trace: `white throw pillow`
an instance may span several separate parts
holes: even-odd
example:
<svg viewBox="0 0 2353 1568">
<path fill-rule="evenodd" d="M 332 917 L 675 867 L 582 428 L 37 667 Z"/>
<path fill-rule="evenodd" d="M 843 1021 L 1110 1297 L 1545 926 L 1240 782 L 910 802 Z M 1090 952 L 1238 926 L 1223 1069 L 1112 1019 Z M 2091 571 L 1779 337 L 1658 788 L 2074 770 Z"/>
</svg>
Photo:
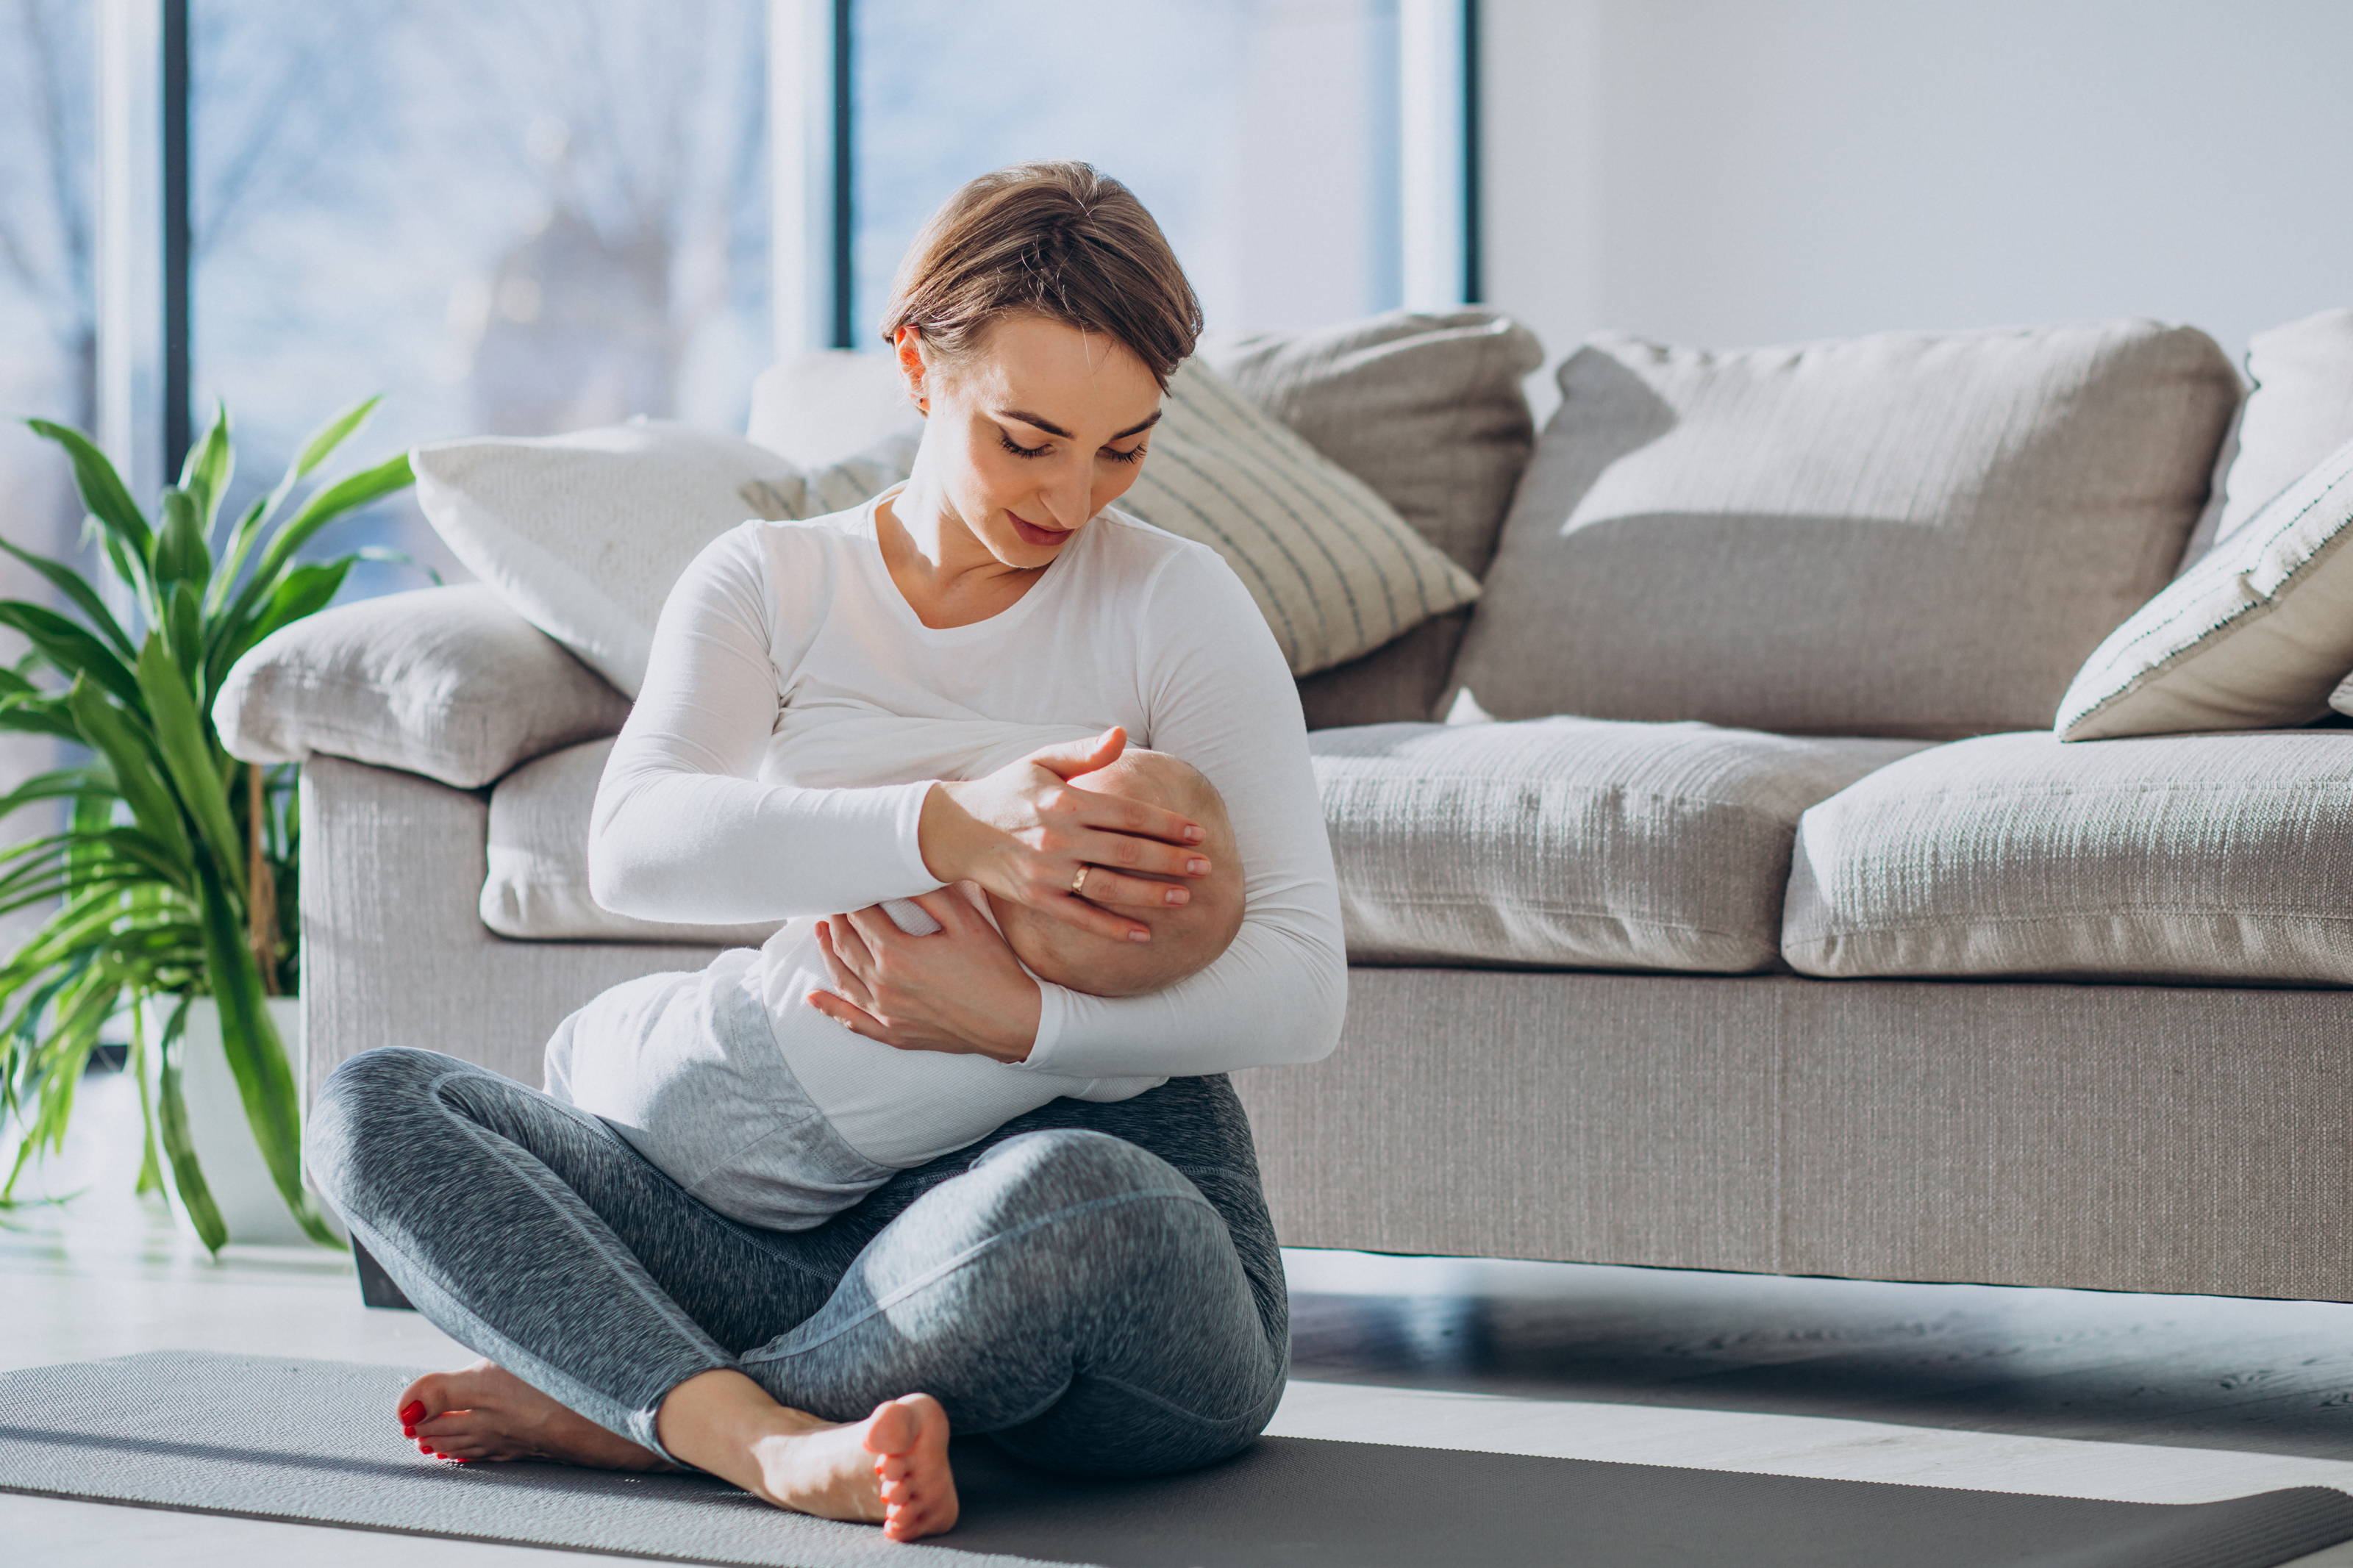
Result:
<svg viewBox="0 0 2353 1568">
<path fill-rule="evenodd" d="M 420 446 L 412 455 L 420 507 L 460 563 L 522 615 L 632 699 L 641 685 L 654 626 L 669 590 L 698 552 L 720 534 L 753 517 L 800 518 L 850 507 L 906 476 L 916 443 L 899 437 L 857 458 L 803 474 L 772 451 L 744 439 L 667 422 L 638 421 L 553 437 L 483 437 Z"/>
<path fill-rule="evenodd" d="M 1209 545 L 1228 561 L 1264 614 L 1294 674 L 1303 676 L 1356 658 L 1430 618 L 1477 599 L 1480 584 L 1425 539 L 1370 487 L 1322 455 L 1198 361 L 1187 361 L 1173 376 L 1142 472 L 1116 507 L 1167 531 Z"/>
<path fill-rule="evenodd" d="M 2202 731 L 2283 728 L 2306 723 L 2327 713 L 2331 691 L 2353 667 L 2353 550 L 2341 548 L 2353 539 L 2353 441 L 2348 441 L 2284 490 L 2124 624 L 2091 657 L 2062 701 L 2056 731 L 2066 741 Z"/>
</svg>

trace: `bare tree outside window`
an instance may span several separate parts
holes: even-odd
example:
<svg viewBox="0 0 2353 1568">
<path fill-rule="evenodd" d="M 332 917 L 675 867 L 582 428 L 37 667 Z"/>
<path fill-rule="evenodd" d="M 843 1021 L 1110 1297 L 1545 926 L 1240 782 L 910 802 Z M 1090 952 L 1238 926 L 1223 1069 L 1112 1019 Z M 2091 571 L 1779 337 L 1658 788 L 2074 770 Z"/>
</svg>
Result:
<svg viewBox="0 0 2353 1568">
<path fill-rule="evenodd" d="M 26 432 L 20 420 L 35 415 L 90 428 L 95 418 L 94 212 L 96 200 L 93 8 L 84 0 L 6 0 L 0 4 L 0 537 L 43 554 L 73 554 L 81 510 L 66 468 L 52 447 Z M 44 737 L 0 733 L 0 791 L 57 764 L 57 744 Z M 0 596 L 48 600 L 48 585 L 10 558 L 0 558 Z M 30 910 L 0 921 L 0 949 L 41 918 Z M 11 838 L 45 830 L 41 813 L 27 810 L 5 825 Z M 14 632 L 0 644 L 0 660 L 12 663 L 25 652 Z"/>
<path fill-rule="evenodd" d="M 196 247 L 195 362 L 201 394 L 227 395 L 259 474 L 326 409 L 374 390 L 388 393 L 375 444 L 484 433 L 543 435 L 644 415 L 741 429 L 751 382 L 769 356 L 764 6 L 759 0 L 513 0 L 493 6 L 422 0 L 405 5 L 313 6 L 280 0 L 195 0 L 193 118 Z M 460 575 L 406 499 L 348 524 L 338 547 L 378 542 Z M 385 567 L 354 577 L 359 593 L 417 585 L 417 573 Z"/>
</svg>

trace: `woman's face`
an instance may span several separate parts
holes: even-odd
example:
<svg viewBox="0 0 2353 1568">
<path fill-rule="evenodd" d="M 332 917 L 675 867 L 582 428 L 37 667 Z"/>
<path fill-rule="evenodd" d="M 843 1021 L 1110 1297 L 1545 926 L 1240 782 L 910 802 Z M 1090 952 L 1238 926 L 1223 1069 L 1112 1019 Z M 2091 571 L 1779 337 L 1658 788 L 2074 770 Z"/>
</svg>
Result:
<svg viewBox="0 0 2353 1568">
<path fill-rule="evenodd" d="M 1047 566 L 1082 525 L 1129 489 L 1140 470 L 1149 429 L 1160 416 L 1161 388 L 1145 364 L 1117 340 L 1026 313 L 998 321 L 977 353 L 956 363 L 926 366 L 916 329 L 902 328 L 896 348 L 911 391 L 926 403 L 928 417 L 919 464 L 955 515 L 992 556 L 1011 568 L 1034 569 Z"/>
</svg>

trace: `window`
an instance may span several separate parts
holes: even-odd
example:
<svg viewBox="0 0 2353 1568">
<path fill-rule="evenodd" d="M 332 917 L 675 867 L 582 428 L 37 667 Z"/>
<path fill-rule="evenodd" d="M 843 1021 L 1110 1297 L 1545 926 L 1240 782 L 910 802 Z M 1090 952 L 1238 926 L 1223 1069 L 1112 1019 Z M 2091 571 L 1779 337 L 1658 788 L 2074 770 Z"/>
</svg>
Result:
<svg viewBox="0 0 2353 1568">
<path fill-rule="evenodd" d="M 1293 328 L 1467 296 L 1476 260 L 1447 281 L 1475 192 L 1451 138 L 1465 132 L 1473 0 L 8 0 L 0 14 L 0 316 L 12 401 L 98 426 L 146 492 L 216 398 L 227 401 L 240 433 L 239 505 L 322 416 L 372 391 L 386 401 L 355 456 L 474 432 L 546 434 L 642 415 L 741 429 L 753 381 L 780 341 L 870 347 L 892 272 L 921 221 L 964 179 L 1026 157 L 1083 157 L 1128 182 L 1163 222 L 1216 328 Z M 406 497 L 341 527 L 321 548 L 385 543 L 454 568 Z M 356 593 L 414 585 L 415 573 L 386 565 L 354 575 Z M 92 289 L 90 214 L 101 195 L 118 222 L 101 226 Z M 37 449 L 0 433 L 0 465 Z M 92 294 L 103 301 L 92 377 Z"/>
<path fill-rule="evenodd" d="M 764 0 L 436 0 L 322 5 L 301 0 L 193 0 L 190 15 L 192 382 L 202 424 L 216 397 L 227 398 L 240 434 L 240 489 L 266 487 L 307 431 L 336 408 L 378 390 L 386 400 L 355 456 L 459 434 L 548 434 L 646 415 L 742 429 L 752 380 L 770 358 Z M 454 569 L 407 497 L 337 529 L 334 549 L 377 542 Z M 385 566 L 353 574 L 353 594 L 417 585 L 415 572 Z"/>
<path fill-rule="evenodd" d="M 1398 0 L 865 0 L 849 5 L 852 346 L 871 347 L 893 269 L 923 221 L 958 184 L 980 173 L 1024 159 L 1070 157 L 1090 162 L 1130 185 L 1159 220 L 1200 295 L 1211 328 L 1298 328 L 1371 313 L 1400 303 Z"/>
</svg>

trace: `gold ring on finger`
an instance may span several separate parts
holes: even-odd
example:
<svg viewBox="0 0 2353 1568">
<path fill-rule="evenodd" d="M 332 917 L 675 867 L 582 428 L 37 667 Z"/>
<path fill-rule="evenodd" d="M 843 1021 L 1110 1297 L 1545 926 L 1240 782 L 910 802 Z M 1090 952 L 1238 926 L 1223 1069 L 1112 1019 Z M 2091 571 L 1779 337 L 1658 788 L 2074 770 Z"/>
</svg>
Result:
<svg viewBox="0 0 2353 1568">
<path fill-rule="evenodd" d="M 1093 867 L 1082 864 L 1079 868 L 1071 886 L 1071 891 L 1073 896 L 1083 896 L 1082 890 L 1084 882 Z"/>
</svg>

